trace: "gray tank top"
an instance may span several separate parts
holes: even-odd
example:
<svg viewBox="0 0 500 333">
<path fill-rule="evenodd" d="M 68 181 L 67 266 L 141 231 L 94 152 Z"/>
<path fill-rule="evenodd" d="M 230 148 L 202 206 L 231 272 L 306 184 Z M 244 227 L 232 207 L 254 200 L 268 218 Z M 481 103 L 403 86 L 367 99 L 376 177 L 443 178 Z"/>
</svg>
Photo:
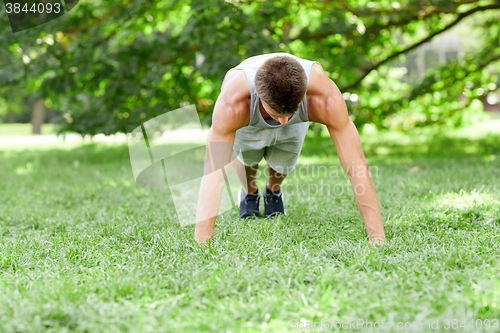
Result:
<svg viewBox="0 0 500 333">
<path fill-rule="evenodd" d="M 282 125 L 271 118 L 263 119 L 260 109 L 259 102 L 260 100 L 256 92 L 254 78 L 258 69 L 267 59 L 277 55 L 282 56 L 290 56 L 299 62 L 305 71 L 307 78 L 307 83 L 309 83 L 311 69 L 313 64 L 319 62 L 302 59 L 287 53 L 272 53 L 251 57 L 245 60 L 237 66 L 229 70 L 224 78 L 223 83 L 230 70 L 240 69 L 244 71 L 246 76 L 251 96 L 250 119 L 249 125 L 237 131 L 239 131 L 247 127 L 258 129 L 267 129 L 287 126 L 303 122 L 309 122 L 307 111 L 306 94 L 304 97 L 298 110 L 287 123 L 286 125 Z"/>
</svg>

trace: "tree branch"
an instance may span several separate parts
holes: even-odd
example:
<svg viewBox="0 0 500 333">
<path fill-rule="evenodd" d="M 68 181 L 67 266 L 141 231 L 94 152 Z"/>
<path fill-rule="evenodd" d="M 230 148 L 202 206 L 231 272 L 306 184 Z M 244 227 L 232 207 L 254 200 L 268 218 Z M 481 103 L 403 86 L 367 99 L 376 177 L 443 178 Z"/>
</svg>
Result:
<svg viewBox="0 0 500 333">
<path fill-rule="evenodd" d="M 404 26 L 415 20 L 421 20 L 437 14 L 450 13 L 456 13 L 456 9 L 461 5 L 465 4 L 478 2 L 480 0 L 464 0 L 457 4 L 450 9 L 444 9 L 434 6 L 429 6 L 421 8 L 409 8 L 397 10 L 383 10 L 370 12 L 374 15 L 387 14 L 414 13 L 414 15 L 407 16 L 395 15 L 395 17 L 390 19 L 386 24 L 379 24 L 375 23 L 371 25 L 366 25 L 366 34 L 372 33 L 382 29 L 387 29 L 394 26 Z M 311 33 L 309 32 L 302 33 L 290 40 L 292 41 L 298 39 L 305 41 L 315 39 L 315 40 L 324 38 L 335 32 L 332 30 L 326 30 L 324 31 Z M 340 8 L 348 12 L 352 12 L 358 16 L 369 16 L 367 11 L 365 15 L 356 9 L 351 7 L 346 3 L 342 6 L 339 7 L 339 3 L 333 3 L 334 7 Z M 354 26 L 351 30 L 355 30 Z"/>
<path fill-rule="evenodd" d="M 347 9 L 354 14 L 359 17 L 370 16 L 375 16 L 383 14 L 387 14 L 389 15 L 394 14 L 398 15 L 402 13 L 409 13 L 414 12 L 419 13 L 419 20 L 430 14 L 437 13 L 455 13 L 458 7 L 464 4 L 468 4 L 477 3 L 482 0 L 463 0 L 453 5 L 450 9 L 444 9 L 440 7 L 435 6 L 429 3 L 424 7 L 409 7 L 398 9 L 391 9 L 369 10 L 360 10 L 356 8 L 353 8 L 347 5 Z"/>
<path fill-rule="evenodd" d="M 368 68 L 355 82 L 346 86 L 340 89 L 346 91 L 352 89 L 358 86 L 367 75 L 372 71 L 378 68 L 382 65 L 395 58 L 402 54 L 406 53 L 431 40 L 435 36 L 453 27 L 465 18 L 477 12 L 500 8 L 500 2 L 491 5 L 476 7 L 466 12 L 459 14 L 455 20 L 444 27 L 444 28 L 434 32 L 429 35 L 425 38 L 414 44 L 409 46 L 402 50 L 394 53 L 382 60 Z"/>
<path fill-rule="evenodd" d="M 179 53 L 175 56 L 167 60 L 164 58 L 163 54 L 160 54 L 160 56 L 158 58 L 161 64 L 163 65 L 167 65 L 173 63 L 178 59 L 187 55 L 190 53 L 195 52 L 201 49 L 201 46 L 197 45 L 192 45 L 181 52 Z"/>
<path fill-rule="evenodd" d="M 66 34 L 76 34 L 83 33 L 87 32 L 90 27 L 100 22 L 118 12 L 120 12 L 124 10 L 133 0 L 129 0 L 129 1 L 121 5 L 122 6 L 115 7 L 111 9 L 104 14 L 93 19 L 89 19 L 93 22 L 85 26 L 80 28 L 77 26 L 71 26 L 67 29 Z"/>
</svg>

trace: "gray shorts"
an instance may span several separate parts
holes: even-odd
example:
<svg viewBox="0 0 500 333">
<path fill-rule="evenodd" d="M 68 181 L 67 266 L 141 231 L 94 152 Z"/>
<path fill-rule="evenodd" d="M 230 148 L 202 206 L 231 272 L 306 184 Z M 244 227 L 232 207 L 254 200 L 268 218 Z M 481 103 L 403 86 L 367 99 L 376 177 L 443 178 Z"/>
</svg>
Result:
<svg viewBox="0 0 500 333">
<path fill-rule="evenodd" d="M 264 157 L 270 167 L 281 174 L 287 174 L 294 170 L 296 164 L 301 151 L 306 134 L 309 126 L 309 122 L 301 122 L 294 124 L 290 124 L 273 128 L 259 128 L 251 126 L 247 126 L 237 130 L 235 140 L 235 153 L 242 152 L 238 155 L 238 159 L 246 166 L 253 166 L 259 163 Z"/>
</svg>

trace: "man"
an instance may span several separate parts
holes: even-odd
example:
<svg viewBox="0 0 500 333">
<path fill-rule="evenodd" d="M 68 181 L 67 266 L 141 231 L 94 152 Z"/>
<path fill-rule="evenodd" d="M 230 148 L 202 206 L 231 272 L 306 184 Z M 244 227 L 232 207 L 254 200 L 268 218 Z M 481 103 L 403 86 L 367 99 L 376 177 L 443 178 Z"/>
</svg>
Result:
<svg viewBox="0 0 500 333">
<path fill-rule="evenodd" d="M 214 109 L 212 125 L 207 138 L 207 159 L 205 165 L 205 176 L 202 180 L 198 202 L 195 240 L 205 243 L 212 236 L 224 182 L 223 172 L 211 172 L 217 169 L 216 165 L 229 166 L 233 144 L 241 149 L 241 160 L 235 160 L 236 166 L 240 161 L 244 166 L 243 188 L 240 193 L 239 205 L 240 215 L 244 218 L 260 216 L 259 209 L 260 196 L 255 180 L 258 164 L 263 157 L 267 160 L 269 172 L 267 184 L 263 192 L 265 208 L 264 217 L 270 218 L 278 214 L 285 214 L 281 184 L 285 177 L 295 167 L 310 121 L 326 125 L 337 151 L 342 166 L 349 176 L 360 212 L 364 221 L 370 244 L 382 244 L 385 238 L 378 201 L 373 181 L 361 148 L 358 132 L 350 119 L 341 93 L 333 81 L 329 79 L 319 63 L 299 58 L 286 53 L 277 53 L 251 57 L 227 72 Z"/>
</svg>

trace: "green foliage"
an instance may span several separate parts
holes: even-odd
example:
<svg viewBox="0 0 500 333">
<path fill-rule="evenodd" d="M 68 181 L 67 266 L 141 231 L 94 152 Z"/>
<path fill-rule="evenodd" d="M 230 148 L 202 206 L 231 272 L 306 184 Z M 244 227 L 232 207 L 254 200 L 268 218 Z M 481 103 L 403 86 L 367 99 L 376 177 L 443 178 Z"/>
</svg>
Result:
<svg viewBox="0 0 500 333">
<path fill-rule="evenodd" d="M 0 117 L 10 112 L 18 113 L 23 111 L 23 95 L 13 89 L 8 89 L 11 87 L 7 86 L 0 89 L 1 93 L 0 102 Z"/>
<path fill-rule="evenodd" d="M 17 34 L 10 33 L 4 10 L 0 12 L 0 47 L 0 85 L 25 86 L 40 93 L 65 115 L 59 119 L 60 130 L 94 134 L 101 132 L 108 134 L 118 131 L 128 132 L 146 120 L 179 107 L 181 103 L 195 104 L 206 124 L 210 124 L 210 118 L 225 72 L 248 57 L 269 52 L 289 52 L 301 57 L 319 61 L 341 90 L 360 97 L 348 105 L 358 126 L 373 122 L 379 128 L 409 128 L 434 124 L 459 124 L 467 118 L 462 114 L 475 110 L 470 101 L 476 97 L 466 92 L 467 101 L 461 101 L 460 97 L 468 81 L 473 83 L 469 91 L 488 85 L 500 71 L 498 67 L 500 23 L 498 1 L 432 0 L 376 1 L 332 1 L 328 2 L 274 1 L 263 2 L 227 1 L 184 1 L 166 0 L 154 2 L 113 0 L 105 2 L 80 2 L 76 8 L 62 18 Z M 400 69 L 417 46 L 452 28 L 462 21 L 476 42 L 474 58 L 468 52 L 464 58 L 442 64 L 427 72 L 424 80 L 411 80 Z"/>
<path fill-rule="evenodd" d="M 11 117 L 19 119 L 19 118 L 29 120 L 32 112 L 32 108 L 31 107 L 38 97 L 38 94 L 33 94 L 33 91 L 32 91 L 26 87 L 12 86 L 8 85 L 0 88 L 0 123 L 3 118 L 7 119 Z M 12 113 L 11 114 L 7 116 L 8 113 Z"/>
</svg>

